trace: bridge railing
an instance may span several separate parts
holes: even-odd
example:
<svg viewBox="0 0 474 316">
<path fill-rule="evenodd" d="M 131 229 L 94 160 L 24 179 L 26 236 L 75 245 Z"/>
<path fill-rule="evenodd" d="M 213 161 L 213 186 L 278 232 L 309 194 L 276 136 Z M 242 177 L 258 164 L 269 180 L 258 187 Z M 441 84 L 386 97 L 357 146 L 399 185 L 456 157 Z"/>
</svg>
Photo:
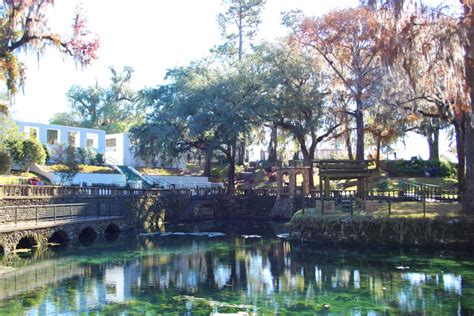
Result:
<svg viewBox="0 0 474 316">
<path fill-rule="evenodd" d="M 45 186 L 23 185 L 0 185 L 0 197 L 111 197 L 143 196 L 147 195 L 160 196 L 181 195 L 179 196 L 205 197 L 230 194 L 229 191 L 222 187 L 188 188 L 165 189 L 149 188 L 140 189 L 116 187 L 107 187 L 93 186 L 89 187 L 63 186 Z M 232 192 L 233 195 L 242 196 L 277 196 L 277 189 L 237 189 Z"/>
<path fill-rule="evenodd" d="M 154 194 L 159 194 L 163 191 L 169 191 L 171 190 L 155 189 L 140 189 L 116 187 L 107 187 L 93 186 L 89 187 L 69 186 L 48 186 L 26 185 L 0 185 L 0 197 L 75 197 L 73 196 L 82 197 L 121 196 L 136 196 Z"/>
<path fill-rule="evenodd" d="M 38 222 L 53 221 L 76 220 L 100 218 L 115 217 L 119 217 L 123 216 L 123 210 L 119 208 L 111 208 L 113 207 L 102 208 L 96 203 L 73 203 L 69 204 L 32 205 L 24 206 L 8 206 L 0 207 L 0 211 L 2 215 L 3 224 L 12 224 Z"/>
</svg>

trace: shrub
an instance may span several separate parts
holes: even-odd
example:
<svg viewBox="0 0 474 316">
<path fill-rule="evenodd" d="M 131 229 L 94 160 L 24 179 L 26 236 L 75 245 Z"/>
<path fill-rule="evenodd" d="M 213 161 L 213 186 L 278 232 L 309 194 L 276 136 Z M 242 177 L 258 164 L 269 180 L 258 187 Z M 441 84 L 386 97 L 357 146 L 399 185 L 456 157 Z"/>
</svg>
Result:
<svg viewBox="0 0 474 316">
<path fill-rule="evenodd" d="M 44 145 L 42 145 L 45 152 L 45 161 L 48 162 L 51 158 L 51 154 L 50 150 L 48 146 L 43 144 Z"/>
<path fill-rule="evenodd" d="M 12 159 L 8 152 L 4 151 L 5 150 L 0 150 L 0 174 L 6 174 L 10 172 L 12 164 Z"/>
<path fill-rule="evenodd" d="M 5 141 L 5 146 L 13 162 L 17 164 L 21 164 L 22 163 L 23 151 L 23 141 L 18 139 L 10 139 Z"/>
<path fill-rule="evenodd" d="M 42 145 L 40 142 L 34 139 L 28 139 L 23 141 L 22 146 L 22 154 L 21 165 L 23 166 L 24 170 L 28 170 L 29 167 L 32 163 L 45 164 L 46 154 Z"/>
<path fill-rule="evenodd" d="M 104 154 L 99 153 L 97 154 L 96 155 L 95 160 L 97 164 L 101 164 L 105 163 Z"/>
<path fill-rule="evenodd" d="M 443 177 L 451 177 L 456 175 L 456 164 L 444 160 L 440 161 L 436 160 L 430 160 L 413 159 L 409 160 L 403 160 L 383 161 L 382 168 L 388 172 L 392 176 L 398 176 L 421 177 L 425 176 L 425 172 L 429 172 L 431 174 L 434 172 L 436 176 Z"/>
</svg>

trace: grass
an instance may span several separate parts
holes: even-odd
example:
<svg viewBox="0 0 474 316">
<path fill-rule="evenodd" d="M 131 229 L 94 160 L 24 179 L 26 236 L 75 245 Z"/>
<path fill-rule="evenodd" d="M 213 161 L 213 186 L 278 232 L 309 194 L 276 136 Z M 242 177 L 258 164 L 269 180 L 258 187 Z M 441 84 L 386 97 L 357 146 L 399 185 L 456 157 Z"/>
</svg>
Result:
<svg viewBox="0 0 474 316">
<path fill-rule="evenodd" d="M 431 178 L 429 177 L 390 177 L 373 184 L 373 188 L 377 190 L 400 190 L 401 181 L 408 182 L 413 182 L 425 184 L 441 186 L 443 190 L 457 190 L 457 180 L 452 178 L 444 177 Z M 350 185 L 345 188 L 347 190 L 357 190 L 356 181 L 346 181 Z M 341 185 L 345 183 L 345 181 L 341 181 L 337 184 Z"/>
<path fill-rule="evenodd" d="M 96 173 L 113 174 L 117 174 L 118 172 L 112 168 L 108 166 L 103 166 L 85 165 L 81 164 L 80 166 L 79 164 L 79 172 L 82 173 Z M 66 170 L 67 170 L 67 166 L 60 164 L 56 164 L 54 165 L 48 165 L 47 167 L 50 171 L 59 172 Z"/>
<path fill-rule="evenodd" d="M 181 169 L 171 168 L 139 168 L 137 169 L 140 173 L 148 175 L 172 176 L 176 176 L 183 175 L 183 171 Z"/>
<path fill-rule="evenodd" d="M 391 204 L 391 213 L 390 217 L 397 218 L 424 218 L 423 209 L 423 204 L 420 202 L 396 202 Z M 461 207 L 460 203 L 448 203 L 426 202 L 426 218 L 447 217 L 458 217 L 462 215 L 460 211 Z M 388 202 L 380 202 L 378 206 L 378 210 L 373 212 L 365 211 L 360 207 L 356 207 L 354 210 L 354 216 L 388 217 Z M 342 212 L 340 206 L 336 206 L 336 213 L 328 214 L 323 215 L 327 218 L 347 217 L 350 213 Z M 303 216 L 314 217 L 322 217 L 320 209 L 316 210 L 315 208 L 306 208 Z"/>
</svg>

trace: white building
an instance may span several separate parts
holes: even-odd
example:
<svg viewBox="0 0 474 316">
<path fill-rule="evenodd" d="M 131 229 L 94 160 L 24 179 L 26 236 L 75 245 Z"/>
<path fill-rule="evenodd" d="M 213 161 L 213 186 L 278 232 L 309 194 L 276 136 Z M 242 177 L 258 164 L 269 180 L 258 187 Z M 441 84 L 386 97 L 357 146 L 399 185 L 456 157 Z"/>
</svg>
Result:
<svg viewBox="0 0 474 316">
<path fill-rule="evenodd" d="M 92 148 L 97 153 L 105 153 L 105 131 L 96 129 L 92 129 L 66 126 L 50 124 L 35 123 L 31 122 L 15 121 L 20 131 L 31 137 L 36 138 L 39 142 L 52 148 L 60 144 L 71 145 L 78 148 Z"/>
<path fill-rule="evenodd" d="M 105 158 L 107 163 L 117 165 L 123 165 L 137 167 L 143 167 L 148 165 L 139 157 L 135 156 L 133 148 L 133 144 L 129 133 L 119 133 L 117 134 L 109 134 L 105 136 Z M 149 167 L 160 167 L 185 168 L 186 161 L 184 157 L 178 159 L 174 159 L 171 164 L 165 161 L 158 161 L 155 165 Z"/>
</svg>

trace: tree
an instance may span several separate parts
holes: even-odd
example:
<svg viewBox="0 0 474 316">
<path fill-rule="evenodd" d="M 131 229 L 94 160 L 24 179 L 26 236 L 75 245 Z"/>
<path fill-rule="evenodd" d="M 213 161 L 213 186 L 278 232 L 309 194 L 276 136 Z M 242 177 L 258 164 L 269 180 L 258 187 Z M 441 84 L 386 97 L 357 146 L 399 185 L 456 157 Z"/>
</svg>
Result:
<svg viewBox="0 0 474 316">
<path fill-rule="evenodd" d="M 337 129 L 340 124 L 335 122 L 335 117 L 329 115 L 329 109 L 326 105 L 324 98 L 325 93 L 321 91 L 321 82 L 320 69 L 317 61 L 311 55 L 294 50 L 284 44 L 278 45 L 263 45 L 256 55 L 257 61 L 251 65 L 259 63 L 260 67 L 257 72 L 261 74 L 256 77 L 256 81 L 262 83 L 261 92 L 263 96 L 259 105 L 253 112 L 264 121 L 269 122 L 290 133 L 298 143 L 306 165 L 311 166 L 317 146 Z"/>
<path fill-rule="evenodd" d="M 12 159 L 8 152 L 3 149 L 0 149 L 0 174 L 6 174 L 10 172 L 12 164 Z"/>
<path fill-rule="evenodd" d="M 67 146 L 61 155 L 57 157 L 56 161 L 62 165 L 62 169 L 58 172 L 60 177 L 60 182 L 62 185 L 67 183 L 71 183 L 76 174 L 79 173 L 80 169 L 78 158 L 78 154 L 76 148 L 72 146 Z"/>
<path fill-rule="evenodd" d="M 45 164 L 46 154 L 43 147 L 41 143 L 35 139 L 28 139 L 23 141 L 22 146 L 21 164 L 23 168 L 23 170 L 28 171 L 31 164 L 36 163 L 41 164 Z"/>
<path fill-rule="evenodd" d="M 229 165 L 228 178 L 228 186 L 230 190 L 234 190 L 236 146 L 239 140 L 239 136 L 246 132 L 248 125 L 246 114 L 247 104 L 253 102 L 255 89 L 249 81 L 242 77 L 241 73 L 232 69 L 223 69 L 215 68 L 208 64 L 195 64 L 188 67 L 174 69 L 168 72 L 167 79 L 173 83 L 146 92 L 153 110 L 147 119 L 147 123 L 133 130 L 133 134 L 138 141 L 137 152 L 142 156 L 146 155 L 153 157 L 164 154 L 176 155 L 194 148 L 207 152 L 216 150 L 224 154 Z"/>
<path fill-rule="evenodd" d="M 97 58 L 96 52 L 99 46 L 99 39 L 89 31 L 86 26 L 87 21 L 78 7 L 74 16 L 72 27 L 72 34 L 68 37 L 62 37 L 58 34 L 51 31 L 48 25 L 47 13 L 54 1 L 34 0 L 19 0 L 17 1 L 3 1 L 0 7 L 0 79 L 4 81 L 9 92 L 13 94 L 17 92 L 19 86 L 21 86 L 24 80 L 26 71 L 24 64 L 19 59 L 17 53 L 22 50 L 30 51 L 41 54 L 47 46 L 55 47 L 65 54 L 71 56 L 76 60 L 83 65 L 87 65 L 93 60 Z"/>
<path fill-rule="evenodd" d="M 67 126 L 80 126 L 81 124 L 79 118 L 75 117 L 76 116 L 74 113 L 62 112 L 58 112 L 60 113 L 55 113 L 51 119 L 49 121 L 50 124 L 62 125 Z"/>
<path fill-rule="evenodd" d="M 238 63 L 242 61 L 244 54 L 245 46 L 250 46 L 257 33 L 261 20 L 261 14 L 266 1 L 264 0 L 223 0 L 227 7 L 227 11 L 218 15 L 218 21 L 222 36 L 227 41 L 218 47 L 217 51 L 233 60 L 237 57 Z"/>
<path fill-rule="evenodd" d="M 128 131 L 132 126 L 142 122 L 144 118 L 141 104 L 135 102 L 135 93 L 130 86 L 130 82 L 133 72 L 132 67 L 124 67 L 122 72 L 117 71 L 111 66 L 111 85 L 107 88 L 102 88 L 97 82 L 95 85 L 84 88 L 76 85 L 71 87 L 66 95 L 72 112 L 65 114 L 57 113 L 51 122 L 62 125 L 78 125 L 82 127 L 103 129 L 108 133 L 115 133 Z"/>
<path fill-rule="evenodd" d="M 223 2 L 227 7 L 227 11 L 218 15 L 218 21 L 222 36 L 226 42 L 217 48 L 217 52 L 227 57 L 230 64 L 240 64 L 244 57 L 245 48 L 251 47 L 261 21 L 261 14 L 265 4 L 266 0 L 224 0 Z M 247 135 L 242 135 L 238 146 L 237 163 L 241 165 L 244 163 L 245 157 Z"/>
<path fill-rule="evenodd" d="M 373 92 L 380 75 L 379 66 L 377 34 L 380 26 L 377 22 L 373 11 L 363 8 L 349 8 L 328 13 L 319 18 L 306 18 L 298 25 L 293 25 L 296 40 L 305 47 L 322 56 L 338 81 L 345 87 L 347 94 L 351 101 L 355 103 L 355 109 L 350 113 L 356 119 L 356 159 L 364 160 L 364 111 L 366 107 L 365 101 Z M 288 16 L 285 21 L 291 22 Z"/>
<path fill-rule="evenodd" d="M 465 180 L 464 189 L 463 191 L 460 183 L 460 195 L 464 195 L 462 202 L 462 208 L 465 213 L 469 213 L 474 212 L 474 119 L 472 118 L 474 110 L 474 0 L 460 0 L 462 11 L 460 18 L 454 24 L 450 24 L 450 27 L 445 29 L 455 36 L 449 38 L 443 35 L 430 38 L 430 43 L 437 47 L 447 46 L 461 52 L 462 56 L 462 62 L 460 63 L 459 55 L 450 51 L 448 58 L 438 58 L 438 61 L 444 65 L 442 74 L 456 75 L 461 75 L 461 80 L 454 80 L 450 82 L 450 86 L 456 85 L 457 89 L 450 89 L 451 93 L 451 98 L 447 99 L 451 109 L 456 115 L 456 119 L 452 121 L 456 131 L 458 157 L 461 153 L 459 165 L 465 164 L 465 171 L 458 167 L 458 179 Z M 385 2 L 395 8 L 394 15 L 397 22 L 401 21 L 405 21 L 406 28 L 400 30 L 410 31 L 417 28 L 421 24 L 413 17 L 407 14 L 403 15 L 406 3 L 410 4 L 415 1 L 399 0 L 393 0 Z M 362 1 L 372 7 L 377 7 L 381 1 L 374 0 Z M 446 48 L 443 52 L 449 52 Z"/>
</svg>

